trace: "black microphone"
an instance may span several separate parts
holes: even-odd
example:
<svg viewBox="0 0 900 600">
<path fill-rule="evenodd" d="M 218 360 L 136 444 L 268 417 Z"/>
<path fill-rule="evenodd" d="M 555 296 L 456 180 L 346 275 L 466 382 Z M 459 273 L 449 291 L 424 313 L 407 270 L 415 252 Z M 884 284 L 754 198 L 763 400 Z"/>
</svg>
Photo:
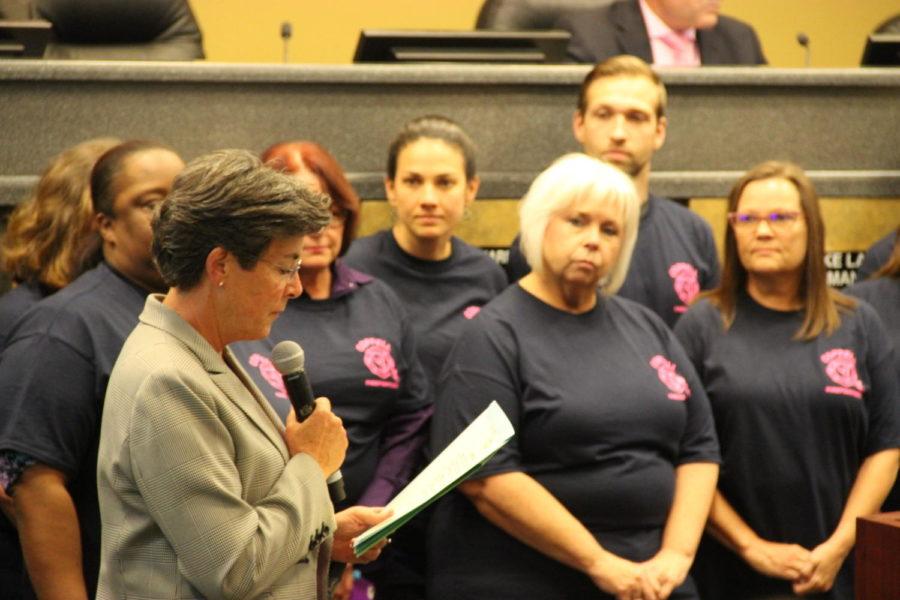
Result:
<svg viewBox="0 0 900 600">
<path fill-rule="evenodd" d="M 292 25 L 290 21 L 285 21 L 281 23 L 280 35 L 283 42 L 283 63 L 288 63 L 288 44 L 292 36 Z"/>
<path fill-rule="evenodd" d="M 274 347 L 272 354 L 272 361 L 275 367 L 282 376 L 286 392 L 291 403 L 294 408 L 298 421 L 303 422 L 315 409 L 313 392 L 305 371 L 305 355 L 303 349 L 294 341 L 287 340 L 279 343 Z M 330 498 L 335 505 L 347 498 L 341 471 L 337 470 L 327 478 L 327 482 Z"/>
<path fill-rule="evenodd" d="M 810 64 L 811 55 L 810 42 L 808 35 L 803 32 L 798 32 L 796 37 L 796 41 L 804 48 L 805 53 L 804 66 L 808 68 Z"/>
</svg>

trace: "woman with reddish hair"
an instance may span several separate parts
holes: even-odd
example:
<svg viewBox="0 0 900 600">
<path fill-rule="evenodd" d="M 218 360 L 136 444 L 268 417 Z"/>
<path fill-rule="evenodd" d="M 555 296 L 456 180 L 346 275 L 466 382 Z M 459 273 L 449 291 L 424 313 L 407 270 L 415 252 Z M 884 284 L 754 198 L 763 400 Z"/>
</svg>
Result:
<svg viewBox="0 0 900 600">
<path fill-rule="evenodd" d="M 722 468 L 707 530 L 713 536 L 702 544 L 694 567 L 701 598 L 756 599 L 803 595 L 839 600 L 853 599 L 852 551 L 855 541 L 857 517 L 877 512 L 897 475 L 900 420 L 894 356 L 882 323 L 871 306 L 828 288 L 824 263 L 825 230 L 817 195 L 807 175 L 795 164 L 772 161 L 755 166 L 735 184 L 729 198 L 724 267 L 720 287 L 706 294 L 678 322 L 675 329 L 705 386 L 714 414 L 722 455 Z"/>
<path fill-rule="evenodd" d="M 300 296 L 290 301 L 265 340 L 236 344 L 233 350 L 282 418 L 291 410 L 282 381 L 269 359 L 274 344 L 287 339 L 297 341 L 306 351 L 306 369 L 315 394 L 329 397 L 335 413 L 342 418 L 350 442 L 342 468 L 348 497 L 340 507 L 356 505 L 383 506 L 406 484 L 422 445 L 431 408 L 431 394 L 416 352 L 411 322 L 396 294 L 384 282 L 344 265 L 341 257 L 354 237 L 358 224 L 360 201 L 336 160 L 318 144 L 302 141 L 276 144 L 263 153 L 262 158 L 272 168 L 294 174 L 310 187 L 331 197 L 331 221 L 325 228 L 304 238 L 299 273 L 303 289 Z"/>
</svg>

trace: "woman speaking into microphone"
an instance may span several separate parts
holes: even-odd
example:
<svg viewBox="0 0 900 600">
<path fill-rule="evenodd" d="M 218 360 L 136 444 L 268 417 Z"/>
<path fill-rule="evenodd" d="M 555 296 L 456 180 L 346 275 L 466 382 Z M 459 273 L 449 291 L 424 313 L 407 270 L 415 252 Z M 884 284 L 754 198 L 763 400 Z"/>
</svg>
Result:
<svg viewBox="0 0 900 600">
<path fill-rule="evenodd" d="M 350 539 L 387 516 L 379 509 L 355 507 L 335 515 L 326 488 L 326 477 L 340 468 L 347 446 L 346 434 L 326 398 L 317 399 L 315 411 L 300 424 L 292 413 L 284 426 L 226 346 L 232 342 L 265 337 L 290 298 L 300 295 L 302 288 L 298 275 L 303 236 L 322 228 L 329 222 L 328 197 L 310 191 L 297 180 L 268 168 L 246 151 L 228 150 L 198 158 L 183 171 L 154 219 L 153 254 L 162 276 L 170 286 L 169 294 L 149 296 L 139 323 L 127 341 L 112 372 L 104 408 L 98 467 L 98 482 L 103 531 L 99 598 L 149 597 L 208 598 L 325 598 L 329 554 L 336 560 L 351 559 Z M 361 559 L 375 559 L 380 548 Z"/>
</svg>

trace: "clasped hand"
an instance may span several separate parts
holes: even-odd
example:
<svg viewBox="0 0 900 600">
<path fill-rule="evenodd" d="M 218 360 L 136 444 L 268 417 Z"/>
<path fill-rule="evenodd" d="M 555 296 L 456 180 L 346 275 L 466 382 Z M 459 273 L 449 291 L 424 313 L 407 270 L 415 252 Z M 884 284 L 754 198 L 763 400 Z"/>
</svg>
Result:
<svg viewBox="0 0 900 600">
<path fill-rule="evenodd" d="M 746 562 L 757 571 L 767 576 L 791 581 L 794 593 L 800 595 L 822 592 L 830 589 L 845 557 L 840 551 L 827 542 L 818 546 L 811 551 L 797 544 L 781 543 L 764 540 L 757 540 L 744 551 L 743 556 Z"/>
<path fill-rule="evenodd" d="M 592 572 L 591 576 L 601 589 L 612 594 L 619 600 L 664 600 L 669 597 L 673 590 L 682 583 L 687 576 L 692 560 L 683 553 L 663 548 L 651 559 L 642 563 L 633 562 L 608 553 Z"/>
</svg>

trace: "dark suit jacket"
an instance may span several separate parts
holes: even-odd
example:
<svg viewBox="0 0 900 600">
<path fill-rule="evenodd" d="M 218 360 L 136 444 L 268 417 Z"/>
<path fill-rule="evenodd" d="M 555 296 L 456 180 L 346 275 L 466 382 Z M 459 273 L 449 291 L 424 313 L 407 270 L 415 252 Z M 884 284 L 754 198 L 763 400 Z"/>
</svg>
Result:
<svg viewBox="0 0 900 600">
<path fill-rule="evenodd" d="M 567 53 L 574 61 L 584 63 L 596 63 L 619 54 L 631 54 L 652 64 L 652 51 L 638 0 L 618 0 L 609 4 L 590 9 L 564 14 L 557 22 L 554 28 L 570 31 L 572 36 Z M 713 29 L 697 30 L 697 36 L 702 65 L 746 65 L 767 64 L 759 40 L 754 30 L 749 25 L 730 17 L 720 16 L 717 24 Z"/>
</svg>

